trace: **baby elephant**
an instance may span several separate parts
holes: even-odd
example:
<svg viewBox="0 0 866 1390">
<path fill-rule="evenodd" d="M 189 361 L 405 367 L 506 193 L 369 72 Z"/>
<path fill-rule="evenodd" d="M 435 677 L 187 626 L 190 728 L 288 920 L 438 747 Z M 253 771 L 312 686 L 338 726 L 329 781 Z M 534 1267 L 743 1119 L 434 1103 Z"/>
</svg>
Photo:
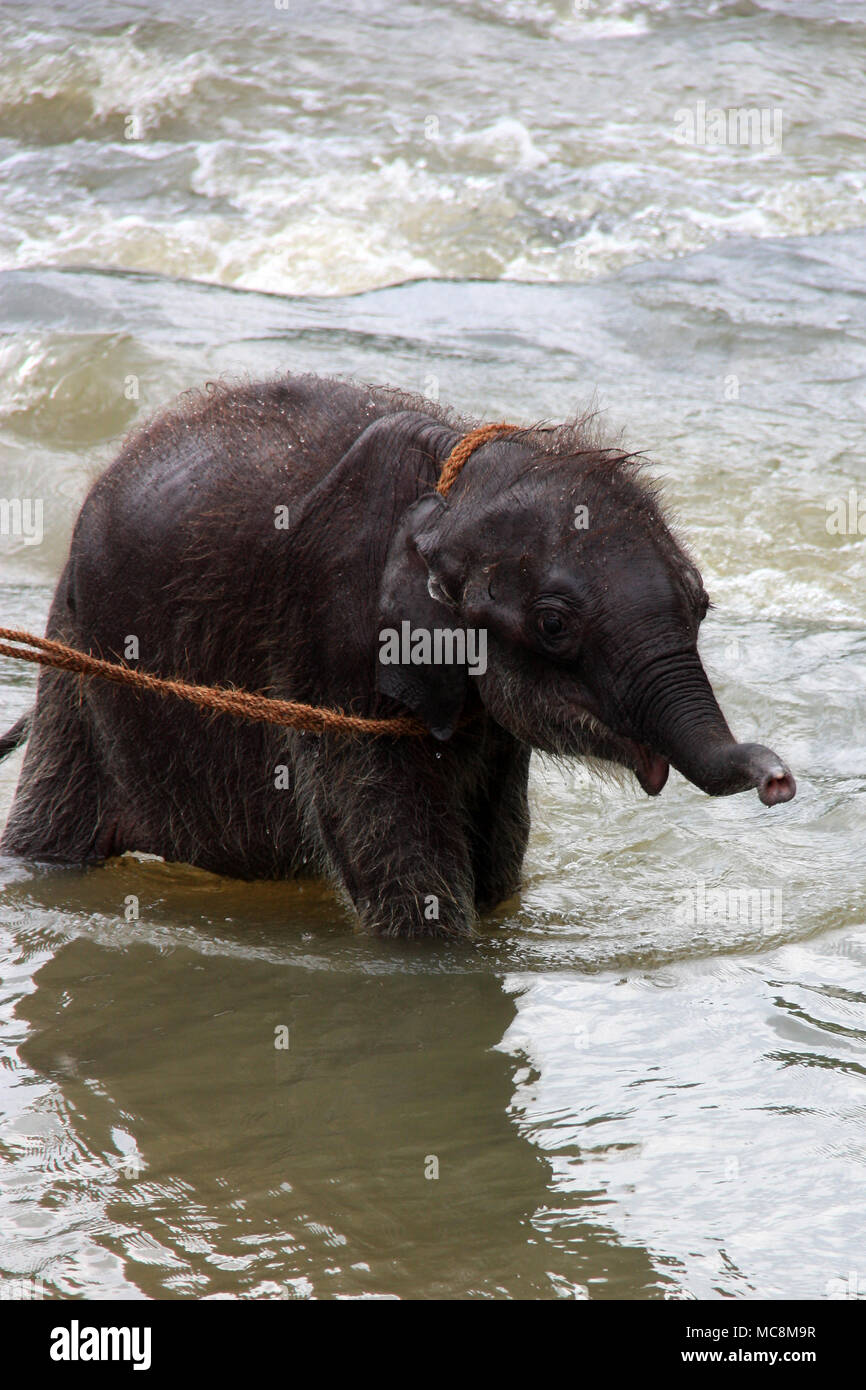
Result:
<svg viewBox="0 0 866 1390">
<path fill-rule="evenodd" d="M 597 443 L 581 424 L 503 432 L 471 451 L 446 496 L 435 491 L 443 465 L 475 422 L 456 417 L 421 398 L 315 377 L 292 377 L 269 384 L 211 388 L 134 434 L 83 504 L 50 614 L 47 636 L 148 672 L 206 685 L 228 685 L 365 716 L 416 716 L 429 732 L 419 736 L 310 734 L 203 713 L 187 704 L 48 669 L 41 674 L 33 718 L 0 742 L 6 752 L 30 730 L 29 746 L 1 850 L 35 860 L 83 864 L 135 849 L 247 879 L 326 873 L 346 893 L 366 930 L 390 936 L 471 936 L 476 916 L 516 892 L 529 830 L 527 783 L 531 749 L 630 768 L 648 795 L 660 793 L 671 765 L 711 796 L 755 788 L 768 806 L 794 797 L 794 778 L 775 752 L 734 741 L 696 652 L 698 630 L 709 603 L 697 569 L 672 534 L 636 460 Z"/>
</svg>

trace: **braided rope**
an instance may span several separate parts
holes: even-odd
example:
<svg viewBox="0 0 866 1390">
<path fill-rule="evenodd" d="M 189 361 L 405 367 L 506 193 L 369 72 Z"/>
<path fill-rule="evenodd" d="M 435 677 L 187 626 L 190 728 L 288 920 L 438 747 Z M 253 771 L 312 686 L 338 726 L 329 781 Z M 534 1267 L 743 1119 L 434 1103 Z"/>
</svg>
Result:
<svg viewBox="0 0 866 1390">
<path fill-rule="evenodd" d="M 111 682 L 164 696 L 174 696 L 217 714 L 230 714 L 250 721 L 296 728 L 315 734 L 327 733 L 418 736 L 429 732 L 421 722 L 408 716 L 383 719 L 364 718 L 329 709 L 228 688 L 197 685 L 160 677 L 81 652 L 64 644 L 35 636 L 20 630 L 0 628 L 0 655 Z"/>
<path fill-rule="evenodd" d="M 172 696 L 196 705 L 200 709 L 317 734 L 328 733 L 348 735 L 365 734 L 375 736 L 422 736 L 428 733 L 426 726 L 414 717 L 369 718 L 348 714 L 343 711 L 272 698 L 265 695 L 223 687 L 204 686 L 161 677 L 79 651 L 65 644 L 35 635 L 23 630 L 0 627 L 0 655 L 164 696 Z M 470 431 L 457 444 L 444 464 L 437 487 L 440 496 L 446 494 L 473 451 L 499 434 L 516 430 L 518 425 L 492 424 Z"/>
<path fill-rule="evenodd" d="M 454 448 L 443 466 L 436 490 L 441 495 L 446 495 L 472 452 L 500 434 L 513 432 L 519 430 L 520 426 L 503 423 L 497 423 L 479 427 L 467 433 Z"/>
</svg>

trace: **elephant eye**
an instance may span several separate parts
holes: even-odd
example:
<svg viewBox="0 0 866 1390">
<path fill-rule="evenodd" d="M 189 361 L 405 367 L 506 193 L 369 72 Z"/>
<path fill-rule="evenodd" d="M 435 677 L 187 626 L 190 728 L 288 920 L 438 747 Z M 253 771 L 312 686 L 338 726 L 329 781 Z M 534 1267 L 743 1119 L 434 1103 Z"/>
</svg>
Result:
<svg viewBox="0 0 866 1390">
<path fill-rule="evenodd" d="M 564 629 L 564 623 L 559 614 L 552 612 L 545 612 L 540 615 L 538 619 L 538 625 L 541 632 L 548 637 L 555 637 L 561 634 Z"/>
</svg>

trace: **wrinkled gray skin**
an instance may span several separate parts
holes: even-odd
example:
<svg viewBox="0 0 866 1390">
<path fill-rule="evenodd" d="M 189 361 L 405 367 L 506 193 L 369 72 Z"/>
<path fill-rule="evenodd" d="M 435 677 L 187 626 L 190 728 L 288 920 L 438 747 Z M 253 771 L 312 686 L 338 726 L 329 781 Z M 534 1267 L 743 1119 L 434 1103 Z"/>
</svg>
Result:
<svg viewBox="0 0 866 1390">
<path fill-rule="evenodd" d="M 324 872 L 345 892 L 365 929 L 388 935 L 462 937 L 470 934 L 477 914 L 516 892 L 528 834 L 527 777 L 532 748 L 631 768 L 648 795 L 662 790 L 670 763 L 705 793 L 723 795 L 754 788 L 768 806 L 791 799 L 795 781 L 779 756 L 758 744 L 735 742 L 715 699 L 695 646 L 708 601 L 697 570 L 669 529 L 634 462 L 593 442 L 579 425 L 523 432 L 488 443 L 473 453 L 446 500 L 433 492 L 443 461 L 473 421 L 457 418 L 421 399 L 304 376 L 262 385 L 211 390 L 136 433 L 84 502 L 51 611 L 48 635 L 116 660 L 130 635 L 139 638 L 139 668 L 204 684 L 227 684 L 379 717 L 414 711 L 432 732 L 421 738 L 321 737 L 204 715 L 186 705 L 47 670 L 41 675 L 27 754 L 1 849 L 33 860 L 82 863 L 137 849 L 247 879 Z M 487 631 L 488 667 L 482 676 L 453 666 L 383 666 L 379 633 L 406 620 L 416 629 L 471 627 Z M 24 725 L 0 743 L 1 753 L 28 734 Z M 288 506 L 289 529 L 275 527 L 275 508 Z"/>
</svg>

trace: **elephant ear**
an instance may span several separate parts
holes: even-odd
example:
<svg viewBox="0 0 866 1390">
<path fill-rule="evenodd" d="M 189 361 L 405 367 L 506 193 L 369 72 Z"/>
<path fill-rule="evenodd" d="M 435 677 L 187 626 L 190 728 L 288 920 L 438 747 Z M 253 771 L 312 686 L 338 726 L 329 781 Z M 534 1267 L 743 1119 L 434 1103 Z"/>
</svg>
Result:
<svg viewBox="0 0 866 1390">
<path fill-rule="evenodd" d="M 423 720 L 435 738 L 444 741 L 451 737 L 461 716 L 469 691 L 467 667 L 455 664 L 423 664 L 382 659 L 397 642 L 400 656 L 407 655 L 406 624 L 409 632 L 461 627 L 460 620 L 446 602 L 436 571 L 437 532 L 448 513 L 448 503 L 438 494 L 427 494 L 409 507 L 392 539 L 382 579 L 378 616 L 381 647 L 378 654 L 376 689 L 402 703 Z"/>
</svg>

